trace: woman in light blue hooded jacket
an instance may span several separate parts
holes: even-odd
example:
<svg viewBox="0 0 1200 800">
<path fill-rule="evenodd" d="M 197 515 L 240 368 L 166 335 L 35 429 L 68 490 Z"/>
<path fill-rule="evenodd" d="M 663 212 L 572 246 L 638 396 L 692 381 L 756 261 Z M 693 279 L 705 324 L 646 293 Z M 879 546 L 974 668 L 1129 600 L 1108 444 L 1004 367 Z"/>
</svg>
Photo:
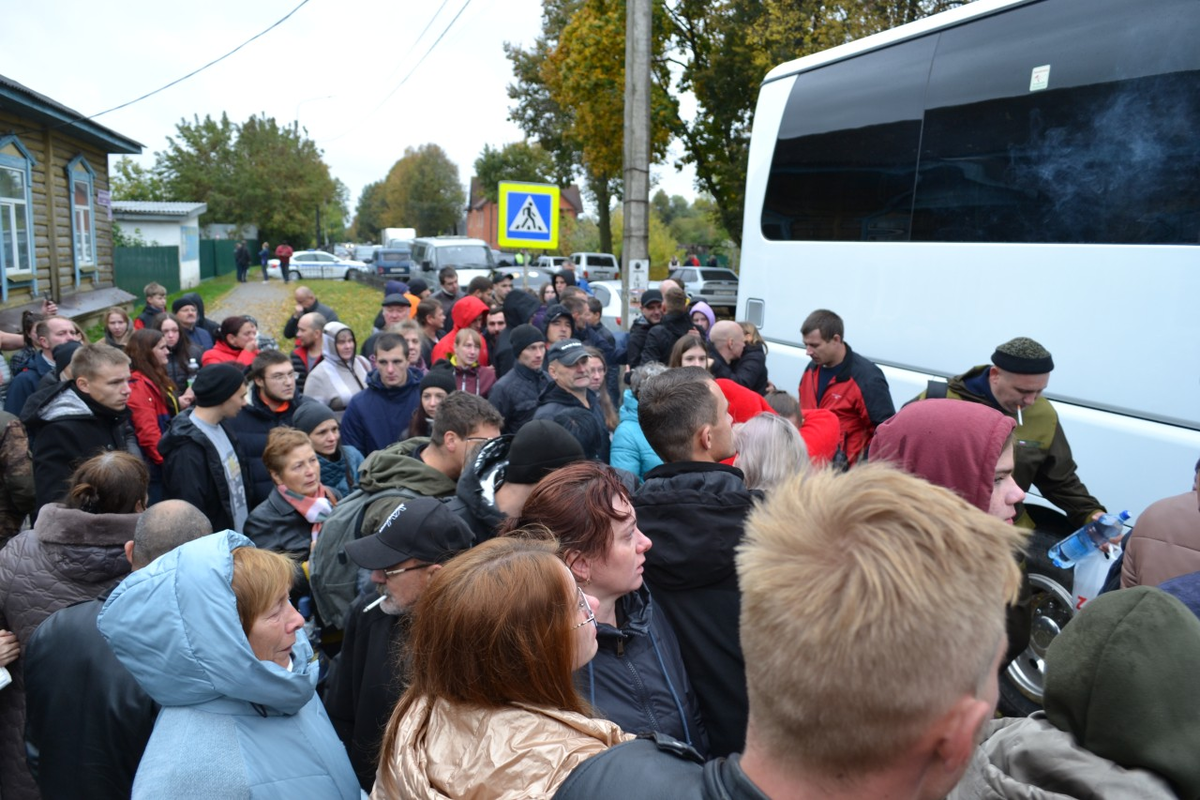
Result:
<svg viewBox="0 0 1200 800">
<path fill-rule="evenodd" d="M 185 544 L 131 575 L 112 592 L 99 617 L 97 625 L 122 663 L 162 708 L 135 777 L 132 798 L 207 797 L 294 800 L 301 798 L 363 798 L 362 793 L 347 756 L 315 692 L 318 666 L 298 614 L 287 601 L 294 568 L 285 556 L 255 549 L 251 540 L 233 531 L 222 531 Z"/>
</svg>

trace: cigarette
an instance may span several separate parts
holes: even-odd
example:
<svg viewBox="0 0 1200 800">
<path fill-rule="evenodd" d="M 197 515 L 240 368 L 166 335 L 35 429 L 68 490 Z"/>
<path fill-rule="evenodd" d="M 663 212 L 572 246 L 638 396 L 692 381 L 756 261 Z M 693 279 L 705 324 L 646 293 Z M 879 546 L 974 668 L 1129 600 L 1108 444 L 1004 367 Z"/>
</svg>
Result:
<svg viewBox="0 0 1200 800">
<path fill-rule="evenodd" d="M 363 609 L 363 613 L 368 612 L 378 606 L 386 599 L 387 595 L 380 595 L 378 598 L 369 604 Z"/>
<path fill-rule="evenodd" d="M 1018 426 L 1023 426 L 1023 422 L 1022 411 L 1019 406 L 1016 413 L 1017 417 Z"/>
</svg>

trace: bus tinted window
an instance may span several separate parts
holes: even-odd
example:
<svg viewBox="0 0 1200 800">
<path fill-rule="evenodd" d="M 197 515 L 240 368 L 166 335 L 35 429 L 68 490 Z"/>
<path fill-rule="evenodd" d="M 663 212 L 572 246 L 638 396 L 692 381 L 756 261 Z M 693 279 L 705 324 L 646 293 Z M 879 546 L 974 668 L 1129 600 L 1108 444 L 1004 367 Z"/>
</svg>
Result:
<svg viewBox="0 0 1200 800">
<path fill-rule="evenodd" d="M 911 239 L 941 241 L 1096 243 L 1196 243 L 1200 235 L 1200 109 L 1200 52 L 1195 36 L 1170 9 L 1178 0 L 1131 4 L 1114 0 L 1095 0 L 1083 11 L 1071 3 L 1037 3 L 942 32 L 931 76 Z M 1030 91 L 1032 71 L 1048 64 L 1048 89 Z"/>
<path fill-rule="evenodd" d="M 935 37 L 926 37 L 798 75 L 783 117 L 764 202 L 762 226 L 766 238 L 812 240 L 895 240 L 908 238 L 925 88 Z"/>
<path fill-rule="evenodd" d="M 1193 0 L 1097 0 L 1087 3 L 1033 3 L 797 75 L 785 110 L 764 199 L 761 230 L 768 239 L 797 240 L 1164 244 L 1197 244 L 1200 238 L 1200 83 L 1200 46 Z M 1047 88 L 1031 91 L 1033 71 L 1049 65 Z M 929 72 L 927 56 L 937 46 Z"/>
</svg>

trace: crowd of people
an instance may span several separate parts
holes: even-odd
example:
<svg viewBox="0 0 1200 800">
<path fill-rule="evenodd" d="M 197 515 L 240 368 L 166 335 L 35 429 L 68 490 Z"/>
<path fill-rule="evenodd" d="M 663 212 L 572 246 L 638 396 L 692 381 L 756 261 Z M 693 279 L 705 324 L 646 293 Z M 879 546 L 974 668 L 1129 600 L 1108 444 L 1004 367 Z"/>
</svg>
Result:
<svg viewBox="0 0 1200 800">
<path fill-rule="evenodd" d="M 1046 347 L 1022 336 L 996 346 L 989 363 L 929 387 L 897 412 L 883 371 L 847 345 L 844 320 L 821 308 L 799 325 L 811 361 L 794 394 L 772 385 L 766 346 L 753 324 L 724 319 L 669 280 L 646 292 L 627 337 L 602 325 L 601 308 L 569 266 L 535 293 L 514 288 L 511 274 L 473 279 L 463 290 L 452 267 L 440 271 L 436 292 L 422 279 L 387 283 L 372 331 L 354 331 L 306 285 L 295 288 L 295 309 L 281 333 L 291 353 L 265 344 L 253 317 L 207 320 L 199 296 L 183 295 L 167 310 L 165 288 L 150 283 L 141 313 L 106 312 L 104 341 L 86 344 L 76 323 L 50 312 L 29 321 L 13 366 L 0 433 L 0 668 L 0 798 L 127 797 L 626 798 L 835 798 L 1200 797 L 1200 695 L 1187 689 L 1200 649 L 1200 486 L 1146 509 L 1126 546 L 1119 589 L 1092 600 L 1048 647 L 1043 710 L 1027 717 L 994 718 L 1003 666 L 1029 642 L 1026 492 L 1033 486 L 1081 525 L 1106 511 L 1079 480 L 1066 435 L 1044 392 L 1055 363 Z"/>
</svg>

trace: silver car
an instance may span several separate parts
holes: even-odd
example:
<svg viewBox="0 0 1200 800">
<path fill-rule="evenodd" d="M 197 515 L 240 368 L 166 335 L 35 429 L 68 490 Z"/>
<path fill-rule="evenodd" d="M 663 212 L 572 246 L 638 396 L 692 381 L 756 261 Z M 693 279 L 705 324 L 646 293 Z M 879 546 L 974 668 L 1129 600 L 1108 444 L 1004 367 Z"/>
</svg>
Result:
<svg viewBox="0 0 1200 800">
<path fill-rule="evenodd" d="M 738 275 L 730 269 L 711 267 L 684 267 L 674 270 L 669 277 L 681 284 L 691 301 L 704 301 L 714 308 L 719 307 L 733 308 L 737 306 Z"/>
</svg>

